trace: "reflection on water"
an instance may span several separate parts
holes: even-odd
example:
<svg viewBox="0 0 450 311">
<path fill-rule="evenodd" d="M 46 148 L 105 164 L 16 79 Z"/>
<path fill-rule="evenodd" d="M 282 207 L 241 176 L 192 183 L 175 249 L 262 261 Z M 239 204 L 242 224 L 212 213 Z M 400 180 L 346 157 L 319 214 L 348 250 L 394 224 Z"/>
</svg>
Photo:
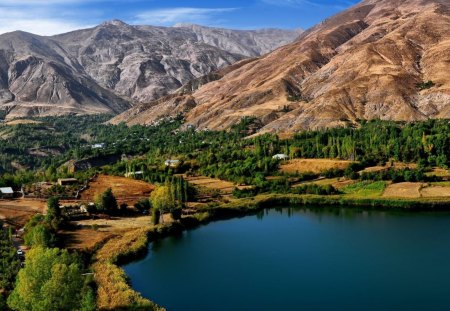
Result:
<svg viewBox="0 0 450 311">
<path fill-rule="evenodd" d="M 130 264 L 125 267 L 134 288 L 149 298 L 171 310 L 391 310 L 447 310 L 450 305 L 450 266 L 447 261 L 450 256 L 450 213 L 397 213 L 340 208 L 321 208 L 277 208 L 262 211 L 253 216 L 216 222 L 151 244 L 148 256 L 143 260 Z"/>
</svg>

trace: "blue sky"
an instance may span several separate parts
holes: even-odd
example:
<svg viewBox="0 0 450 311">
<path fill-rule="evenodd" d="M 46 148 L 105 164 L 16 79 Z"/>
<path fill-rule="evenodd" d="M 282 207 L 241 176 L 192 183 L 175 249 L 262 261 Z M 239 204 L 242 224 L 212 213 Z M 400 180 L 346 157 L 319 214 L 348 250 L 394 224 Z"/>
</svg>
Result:
<svg viewBox="0 0 450 311">
<path fill-rule="evenodd" d="M 171 26 L 178 23 L 194 23 L 203 25 L 238 29 L 275 28 L 307 28 L 336 13 L 358 2 L 358 0 L 230 0 L 104 0 L 0 0 L 0 33 L 17 30 L 21 30 L 43 35 L 50 35 L 67 31 L 94 26 L 106 20 L 119 19 L 131 24 L 139 24 Z"/>
</svg>

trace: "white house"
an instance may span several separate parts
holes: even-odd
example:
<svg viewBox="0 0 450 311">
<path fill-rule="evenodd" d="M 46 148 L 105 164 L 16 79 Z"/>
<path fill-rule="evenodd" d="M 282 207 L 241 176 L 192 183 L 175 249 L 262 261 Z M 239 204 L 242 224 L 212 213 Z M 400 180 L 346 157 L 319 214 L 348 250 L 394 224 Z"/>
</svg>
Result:
<svg viewBox="0 0 450 311">
<path fill-rule="evenodd" d="M 94 144 L 90 147 L 93 149 L 103 149 L 105 147 L 105 143 L 97 143 L 95 144 Z"/>
<path fill-rule="evenodd" d="M 273 156 L 273 159 L 282 160 L 288 160 L 289 158 L 289 156 L 285 154 L 277 154 Z"/>
<path fill-rule="evenodd" d="M 165 161 L 165 166 L 170 167 L 176 167 L 180 164 L 180 160 L 175 160 L 169 159 Z"/>
<path fill-rule="evenodd" d="M 129 178 L 130 177 L 135 177 L 139 176 L 142 177 L 144 173 L 143 171 L 137 171 L 135 172 L 129 172 L 125 174 L 125 177 Z"/>
<path fill-rule="evenodd" d="M 0 197 L 5 198 L 13 198 L 14 194 L 14 192 L 12 188 L 10 187 L 2 187 L 4 188 L 0 188 Z"/>
</svg>

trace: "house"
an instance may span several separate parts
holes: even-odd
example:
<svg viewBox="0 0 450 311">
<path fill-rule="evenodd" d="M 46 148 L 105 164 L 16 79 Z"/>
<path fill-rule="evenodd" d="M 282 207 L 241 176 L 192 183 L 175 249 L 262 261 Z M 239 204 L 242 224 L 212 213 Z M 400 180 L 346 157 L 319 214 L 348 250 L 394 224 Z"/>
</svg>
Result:
<svg viewBox="0 0 450 311">
<path fill-rule="evenodd" d="M 78 183 L 78 180 L 74 178 L 66 178 L 64 179 L 58 179 L 58 181 L 57 181 L 60 186 L 73 185 Z"/>
<path fill-rule="evenodd" d="M 93 149 L 103 149 L 105 147 L 105 143 L 97 143 L 95 144 L 94 144 L 90 147 Z"/>
<path fill-rule="evenodd" d="M 0 188 L 0 197 L 3 198 L 13 198 L 14 194 L 14 192 L 12 188 L 10 187 L 2 187 L 4 188 Z"/>
<path fill-rule="evenodd" d="M 165 166 L 173 168 L 177 167 L 180 163 L 180 160 L 177 160 L 169 159 L 165 161 Z"/>
<path fill-rule="evenodd" d="M 285 154 L 277 154 L 272 157 L 273 159 L 282 160 L 288 160 L 289 158 L 289 156 Z"/>
<path fill-rule="evenodd" d="M 130 177 L 143 177 L 143 173 L 144 175 L 143 171 L 138 171 L 134 172 L 129 172 L 125 174 L 125 177 L 129 178 Z"/>
</svg>

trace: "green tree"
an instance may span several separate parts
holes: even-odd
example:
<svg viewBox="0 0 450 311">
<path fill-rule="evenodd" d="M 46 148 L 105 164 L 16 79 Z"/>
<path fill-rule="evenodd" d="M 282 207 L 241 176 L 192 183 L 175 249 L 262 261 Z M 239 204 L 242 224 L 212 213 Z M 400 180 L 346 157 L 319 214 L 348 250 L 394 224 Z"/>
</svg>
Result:
<svg viewBox="0 0 450 311">
<path fill-rule="evenodd" d="M 100 197 L 97 203 L 98 206 L 100 210 L 102 210 L 110 212 L 117 212 L 118 208 L 118 204 L 116 199 L 113 193 L 111 188 L 108 188 Z"/>
<path fill-rule="evenodd" d="M 153 206 L 152 213 L 152 224 L 154 225 L 158 225 L 160 221 L 160 218 L 161 214 L 159 209 L 154 207 Z"/>
<path fill-rule="evenodd" d="M 46 221 L 56 230 L 57 230 L 62 220 L 60 205 L 59 200 L 57 197 L 50 197 L 47 202 L 47 210 Z"/>
<path fill-rule="evenodd" d="M 52 247 L 55 241 L 55 238 L 52 232 L 45 223 L 40 223 L 28 229 L 24 236 L 24 241 L 27 246 L 31 247 L 35 247 L 39 246 L 44 247 Z"/>
<path fill-rule="evenodd" d="M 49 310 L 79 310 L 85 303 L 87 291 L 81 264 L 77 256 L 69 254 L 67 250 L 53 249 L 48 249 L 40 247 L 34 247 L 28 252 L 26 260 L 25 267 L 19 271 L 15 288 L 8 299 L 8 304 L 11 309 L 20 311 Z"/>
</svg>

